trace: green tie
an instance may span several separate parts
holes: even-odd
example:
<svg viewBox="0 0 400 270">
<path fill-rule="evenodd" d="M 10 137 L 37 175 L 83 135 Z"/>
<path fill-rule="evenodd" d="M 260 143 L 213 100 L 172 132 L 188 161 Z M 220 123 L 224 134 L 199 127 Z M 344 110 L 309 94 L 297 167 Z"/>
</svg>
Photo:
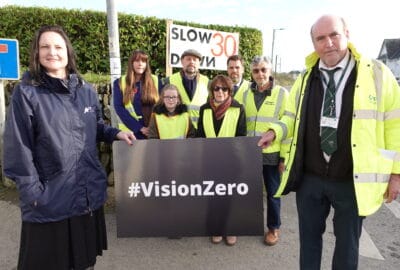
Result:
<svg viewBox="0 0 400 270">
<path fill-rule="evenodd" d="M 324 99 L 323 110 L 322 116 L 329 118 L 336 118 L 335 98 L 336 94 L 336 90 L 334 76 L 335 72 L 339 70 L 339 67 L 332 70 L 327 70 L 323 69 L 328 75 L 329 79 L 325 93 Z M 330 156 L 336 151 L 337 147 L 337 128 L 323 126 L 321 129 L 321 148 L 323 152 Z"/>
</svg>

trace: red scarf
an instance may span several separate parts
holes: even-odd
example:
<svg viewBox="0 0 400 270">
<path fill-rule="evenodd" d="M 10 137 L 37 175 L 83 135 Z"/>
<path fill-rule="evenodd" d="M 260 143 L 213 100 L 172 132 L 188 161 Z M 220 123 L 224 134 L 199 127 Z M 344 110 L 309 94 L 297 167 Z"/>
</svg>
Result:
<svg viewBox="0 0 400 270">
<path fill-rule="evenodd" d="M 230 96 L 228 96 L 228 97 L 225 101 L 220 104 L 215 104 L 215 102 L 212 98 L 210 101 L 210 105 L 212 109 L 217 120 L 219 120 L 223 118 L 227 110 L 231 105 L 232 101 L 232 97 Z"/>
</svg>

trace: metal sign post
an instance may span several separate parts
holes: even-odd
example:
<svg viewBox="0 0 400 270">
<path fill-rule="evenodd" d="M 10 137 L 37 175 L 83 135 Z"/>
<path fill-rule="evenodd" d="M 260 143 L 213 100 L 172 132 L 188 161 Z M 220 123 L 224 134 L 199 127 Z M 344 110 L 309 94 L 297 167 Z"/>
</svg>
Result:
<svg viewBox="0 0 400 270">
<path fill-rule="evenodd" d="M 111 93 L 110 100 L 111 106 L 110 104 L 111 120 L 112 126 L 117 127 L 119 120 L 118 116 L 115 111 L 113 105 L 113 81 L 121 77 L 121 67 L 120 52 L 119 39 L 118 16 L 117 11 L 113 0 L 107 0 L 107 16 L 108 34 L 109 48 L 110 64 L 111 86 Z"/>
</svg>

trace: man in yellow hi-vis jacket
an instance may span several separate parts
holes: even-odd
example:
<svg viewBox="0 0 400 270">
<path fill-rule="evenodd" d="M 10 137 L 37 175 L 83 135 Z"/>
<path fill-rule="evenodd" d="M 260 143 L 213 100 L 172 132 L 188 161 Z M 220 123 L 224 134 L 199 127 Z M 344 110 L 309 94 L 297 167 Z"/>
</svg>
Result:
<svg viewBox="0 0 400 270">
<path fill-rule="evenodd" d="M 331 269 L 357 269 L 360 238 L 363 218 L 377 211 L 385 199 L 390 202 L 398 197 L 400 190 L 400 141 L 398 135 L 400 128 L 400 88 L 390 70 L 380 62 L 362 57 L 349 41 L 349 31 L 343 18 L 331 15 L 323 15 L 311 27 L 311 36 L 315 51 L 306 58 L 306 70 L 296 81 L 291 90 L 285 113 L 279 124 L 270 124 L 260 140 L 259 145 L 266 148 L 275 140 L 281 141 L 291 138 L 290 148 L 285 157 L 286 168 L 282 175 L 281 184 L 276 196 L 295 190 L 299 222 L 300 242 L 300 269 L 312 270 L 321 268 L 322 236 L 325 230 L 325 223 L 331 207 L 334 209 L 333 223 L 336 241 Z"/>
<path fill-rule="evenodd" d="M 241 99 L 242 104 L 245 108 L 247 131 L 247 136 L 260 136 L 266 129 L 270 123 L 279 122 L 285 111 L 285 105 L 288 98 L 288 91 L 283 87 L 276 84 L 272 75 L 272 67 L 271 60 L 265 56 L 255 56 L 252 60 L 250 66 L 253 81 L 247 90 L 243 92 Z M 275 141 L 270 147 L 262 150 L 263 170 L 262 169 L 264 185 L 266 190 L 266 204 L 267 208 L 266 215 L 266 224 L 267 230 L 264 236 L 264 243 L 270 247 L 278 243 L 280 237 L 281 215 L 281 199 L 273 196 L 279 188 L 280 180 L 279 168 L 278 166 L 280 159 L 281 145 L 280 141 Z"/>
<path fill-rule="evenodd" d="M 199 68 L 202 60 L 202 55 L 197 51 L 193 49 L 188 49 L 182 53 L 181 58 L 182 70 L 175 73 L 165 79 L 164 85 L 169 84 L 175 85 L 178 89 L 179 93 L 182 98 L 182 103 L 187 105 L 189 114 L 194 127 L 197 129 L 197 125 L 199 114 L 200 106 L 207 102 L 208 94 L 208 85 L 209 79 L 204 75 L 200 74 Z"/>
</svg>

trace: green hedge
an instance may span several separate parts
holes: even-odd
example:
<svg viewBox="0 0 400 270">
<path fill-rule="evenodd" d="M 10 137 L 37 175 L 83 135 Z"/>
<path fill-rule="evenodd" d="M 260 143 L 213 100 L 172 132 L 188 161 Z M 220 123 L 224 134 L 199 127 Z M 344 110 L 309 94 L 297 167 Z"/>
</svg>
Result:
<svg viewBox="0 0 400 270">
<path fill-rule="evenodd" d="M 106 12 L 59 9 L 54 9 L 31 7 L 6 6 L 0 8 L 0 38 L 19 39 L 20 57 L 20 64 L 25 69 L 29 64 L 29 53 L 30 43 L 35 31 L 44 24 L 57 24 L 63 27 L 71 40 L 78 56 L 78 68 L 83 73 L 91 72 L 102 74 L 109 74 L 109 62 L 107 16 Z M 123 72 L 132 49 L 143 49 L 150 55 L 152 71 L 164 77 L 165 72 L 166 30 L 166 20 L 153 17 L 147 17 L 118 13 L 120 44 L 120 53 Z M 256 29 L 236 26 L 206 25 L 188 22 L 174 21 L 175 24 L 184 25 L 215 30 L 240 33 L 240 45 L 239 52 L 244 58 L 246 63 L 250 63 L 252 56 L 262 54 L 262 32 Z M 216 75 L 217 71 L 204 70 L 203 73 L 209 76 Z M 247 72 L 245 77 L 250 78 Z"/>
</svg>

